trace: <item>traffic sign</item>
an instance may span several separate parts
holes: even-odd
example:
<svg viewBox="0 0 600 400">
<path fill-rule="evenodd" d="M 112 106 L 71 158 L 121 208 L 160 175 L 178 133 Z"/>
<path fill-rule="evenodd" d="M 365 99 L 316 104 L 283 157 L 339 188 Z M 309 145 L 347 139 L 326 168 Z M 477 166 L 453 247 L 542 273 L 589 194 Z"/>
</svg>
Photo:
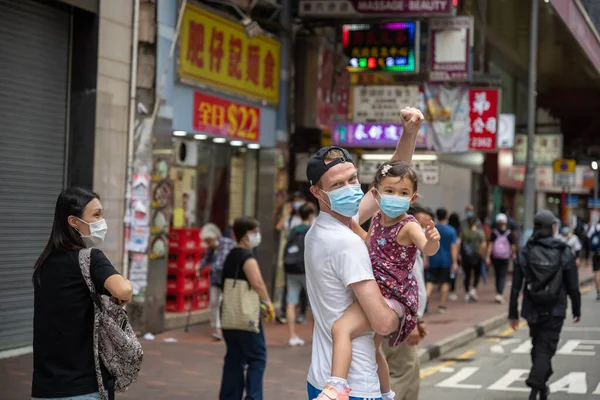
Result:
<svg viewBox="0 0 600 400">
<path fill-rule="evenodd" d="M 596 208 L 600 208 L 600 199 L 589 198 L 588 201 L 588 208 L 592 209 Z"/>
<path fill-rule="evenodd" d="M 575 173 L 567 172 L 554 172 L 554 186 L 557 187 L 572 187 L 576 185 Z"/>
<path fill-rule="evenodd" d="M 556 173 L 575 173 L 576 165 L 576 160 L 570 159 L 559 159 L 554 161 L 553 165 L 555 174 Z"/>
</svg>

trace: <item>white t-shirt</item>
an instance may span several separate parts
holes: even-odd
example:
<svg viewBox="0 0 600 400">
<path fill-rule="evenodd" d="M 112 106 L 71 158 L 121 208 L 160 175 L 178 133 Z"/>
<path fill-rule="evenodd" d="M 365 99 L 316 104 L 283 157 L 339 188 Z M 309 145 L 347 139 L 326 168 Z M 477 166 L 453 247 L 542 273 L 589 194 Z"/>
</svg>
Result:
<svg viewBox="0 0 600 400">
<path fill-rule="evenodd" d="M 418 316 L 423 317 L 427 303 L 427 299 L 426 286 L 424 276 L 424 261 L 422 252 L 417 250 L 417 254 L 415 262 L 413 266 L 413 274 L 417 282 L 418 290 Z"/>
<path fill-rule="evenodd" d="M 332 362 L 332 326 L 355 300 L 353 290 L 349 285 L 357 282 L 374 279 L 372 268 L 367 248 L 363 240 L 349 228 L 327 213 L 321 212 L 308 232 L 305 239 L 305 260 L 307 291 L 315 322 L 313 337 L 311 366 L 308 375 L 308 382 L 317 389 L 322 390 L 331 374 Z M 352 341 L 352 358 L 348 378 L 348 382 L 352 390 L 352 396 L 362 398 L 381 398 L 379 379 L 377 375 L 376 353 L 373 339 L 374 332 L 370 331 Z"/>
</svg>

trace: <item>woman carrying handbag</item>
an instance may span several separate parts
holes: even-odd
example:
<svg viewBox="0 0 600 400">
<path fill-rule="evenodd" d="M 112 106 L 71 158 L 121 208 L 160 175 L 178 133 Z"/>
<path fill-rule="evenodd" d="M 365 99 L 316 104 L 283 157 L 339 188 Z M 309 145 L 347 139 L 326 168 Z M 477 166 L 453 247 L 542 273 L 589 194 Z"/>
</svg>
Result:
<svg viewBox="0 0 600 400">
<path fill-rule="evenodd" d="M 98 195 L 86 189 L 74 187 L 63 191 L 57 200 L 52 229 L 48 243 L 36 263 L 33 276 L 34 292 L 34 366 L 32 388 L 32 399 L 52 399 L 97 400 L 107 392 L 110 399 L 114 398 L 113 386 L 114 380 L 103 365 L 100 370 L 104 388 L 99 389 L 95 355 L 94 334 L 95 305 L 80 266 L 80 251 L 101 244 L 108 230 L 103 215 L 103 208 Z M 132 296 L 132 284 L 120 275 L 101 251 L 94 248 L 89 254 L 89 276 L 97 294 L 110 296 L 122 306 L 129 302 Z"/>
<path fill-rule="evenodd" d="M 225 261 L 222 274 L 223 284 L 223 296 L 221 322 L 227 350 L 224 361 L 223 374 L 220 392 L 220 400 L 241 400 L 245 391 L 245 400 L 263 400 L 263 377 L 266 366 L 266 346 L 261 318 L 265 317 L 268 322 L 276 316 L 257 261 L 252 250 L 260 244 L 261 238 L 258 221 L 252 218 L 242 217 L 234 221 L 233 229 L 238 245 L 230 252 Z"/>
</svg>

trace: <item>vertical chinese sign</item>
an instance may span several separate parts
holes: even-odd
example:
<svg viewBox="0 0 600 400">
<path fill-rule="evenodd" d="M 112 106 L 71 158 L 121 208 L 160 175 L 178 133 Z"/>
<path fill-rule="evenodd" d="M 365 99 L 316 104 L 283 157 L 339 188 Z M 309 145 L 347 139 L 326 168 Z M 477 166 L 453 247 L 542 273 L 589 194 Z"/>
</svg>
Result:
<svg viewBox="0 0 600 400">
<path fill-rule="evenodd" d="M 495 151 L 497 147 L 497 135 L 499 111 L 499 89 L 485 89 L 471 88 L 469 92 L 470 122 L 469 150 L 486 151 Z"/>
<path fill-rule="evenodd" d="M 183 18 L 180 42 L 178 71 L 180 80 L 187 83 L 197 83 L 213 87 L 257 100 L 266 101 L 272 104 L 277 104 L 279 99 L 280 63 L 280 43 L 272 38 L 262 35 L 251 39 L 246 36 L 243 26 L 197 6 L 187 4 Z"/>
</svg>

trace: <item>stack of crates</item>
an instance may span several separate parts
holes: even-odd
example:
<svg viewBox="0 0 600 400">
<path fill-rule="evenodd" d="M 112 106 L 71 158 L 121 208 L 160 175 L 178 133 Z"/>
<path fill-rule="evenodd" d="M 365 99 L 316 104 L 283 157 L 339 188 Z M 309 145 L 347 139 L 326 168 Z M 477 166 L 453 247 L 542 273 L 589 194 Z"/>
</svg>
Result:
<svg viewBox="0 0 600 400">
<path fill-rule="evenodd" d="M 171 229 L 169 236 L 169 253 L 167 279 L 166 312 L 187 312 L 191 308 L 196 310 L 198 301 L 196 295 L 198 283 L 201 279 L 196 279 L 196 269 L 201 261 L 202 253 L 202 249 L 200 237 L 200 229 L 194 228 L 184 228 L 180 229 Z"/>
</svg>

